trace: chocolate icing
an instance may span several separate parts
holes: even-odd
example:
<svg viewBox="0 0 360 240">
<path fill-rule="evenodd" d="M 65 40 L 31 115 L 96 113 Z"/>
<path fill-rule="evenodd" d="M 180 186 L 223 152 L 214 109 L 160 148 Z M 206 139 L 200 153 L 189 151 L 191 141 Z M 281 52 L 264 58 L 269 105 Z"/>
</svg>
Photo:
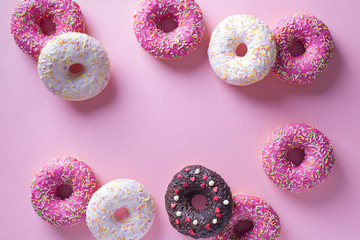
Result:
<svg viewBox="0 0 360 240">
<path fill-rule="evenodd" d="M 233 204 L 232 194 L 229 187 L 220 175 L 200 165 L 192 165 L 184 168 L 174 176 L 167 189 L 165 196 L 165 204 L 171 225 L 182 234 L 192 237 L 196 239 L 201 238 L 208 238 L 220 233 L 227 224 L 232 216 Z M 198 194 L 203 195 L 207 200 L 206 207 L 202 210 L 197 209 L 192 206 L 191 199 Z"/>
</svg>

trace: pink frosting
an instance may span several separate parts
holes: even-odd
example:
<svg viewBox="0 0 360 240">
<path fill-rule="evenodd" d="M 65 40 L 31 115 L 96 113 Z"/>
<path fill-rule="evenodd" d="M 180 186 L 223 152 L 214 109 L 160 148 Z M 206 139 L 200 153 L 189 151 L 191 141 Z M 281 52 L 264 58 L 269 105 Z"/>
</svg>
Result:
<svg viewBox="0 0 360 240">
<path fill-rule="evenodd" d="M 169 1 L 155 0 L 143 0 L 139 5 L 135 15 L 133 28 L 137 39 L 143 48 L 145 50 L 153 56 L 164 59 L 177 59 L 185 56 L 192 52 L 203 38 L 205 27 L 203 20 L 203 15 L 199 7 L 194 0 L 173 0 Z M 160 29 L 159 23 L 163 18 L 172 17 L 176 20 L 178 26 L 174 31 L 166 33 Z"/>
<path fill-rule="evenodd" d="M 262 151 L 262 163 L 266 174 L 271 181 L 283 189 L 292 192 L 300 192 L 308 190 L 322 183 L 329 175 L 334 165 L 335 160 L 334 158 L 333 147 L 325 135 L 313 126 L 301 123 L 292 123 L 281 127 L 275 130 L 269 138 Z M 303 162 L 297 166 L 288 160 L 287 157 L 288 152 L 294 148 L 303 149 L 305 156 Z"/>
<path fill-rule="evenodd" d="M 85 22 L 84 17 L 77 3 L 72 0 L 21 0 L 15 7 L 12 13 L 11 20 L 11 32 L 17 45 L 27 54 L 37 60 L 41 50 L 50 39 L 58 35 L 68 32 L 78 32 L 85 33 Z M 51 19 L 56 26 L 56 30 L 54 34 L 50 36 L 44 34 L 40 25 L 43 19 Z"/>
<path fill-rule="evenodd" d="M 31 186 L 31 202 L 34 209 L 38 215 L 46 221 L 56 226 L 71 226 L 85 219 L 86 208 L 91 197 L 98 187 L 98 182 L 92 170 L 83 162 L 73 157 L 64 157 L 52 160 L 36 174 Z M 72 187 L 73 193 L 67 198 L 63 199 L 58 196 L 57 191 L 61 185 L 68 185 Z"/>
<path fill-rule="evenodd" d="M 233 195 L 234 206 L 233 215 L 229 223 L 222 233 L 221 233 L 216 236 L 211 238 L 213 240 L 230 240 L 228 239 L 237 240 L 246 240 L 259 239 L 274 240 L 278 238 L 280 234 L 281 227 L 280 226 L 280 219 L 275 211 L 267 202 L 256 196 L 245 194 L 238 193 Z M 242 234 L 237 233 L 235 228 L 238 222 L 244 220 L 250 220 L 253 224 L 253 228 L 246 232 Z"/>
<path fill-rule="evenodd" d="M 283 19 L 274 27 L 273 31 L 276 39 L 278 55 L 277 56 L 276 61 L 272 69 L 273 73 L 280 79 L 286 82 L 297 84 L 303 84 L 312 82 L 326 69 L 334 51 L 334 43 L 327 26 L 324 23 L 314 16 L 309 14 L 296 14 Z M 300 56 L 292 56 L 288 49 L 292 44 L 299 41 L 304 45 L 305 53 Z"/>
</svg>

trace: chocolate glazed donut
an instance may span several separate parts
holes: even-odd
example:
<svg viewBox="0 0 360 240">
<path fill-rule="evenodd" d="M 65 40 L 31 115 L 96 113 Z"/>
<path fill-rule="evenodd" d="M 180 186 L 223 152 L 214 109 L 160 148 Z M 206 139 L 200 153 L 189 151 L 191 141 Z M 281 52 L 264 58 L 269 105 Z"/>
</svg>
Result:
<svg viewBox="0 0 360 240">
<path fill-rule="evenodd" d="M 220 175 L 200 165 L 192 165 L 184 168 L 174 176 L 167 189 L 165 197 L 165 203 L 170 222 L 173 227 L 181 233 L 185 235 L 190 236 L 196 239 L 201 238 L 207 238 L 219 234 L 227 224 L 232 216 L 233 206 L 232 194 L 229 187 Z M 200 210 L 193 207 L 191 201 L 193 197 L 198 194 L 202 195 L 208 200 L 204 209 Z"/>
</svg>

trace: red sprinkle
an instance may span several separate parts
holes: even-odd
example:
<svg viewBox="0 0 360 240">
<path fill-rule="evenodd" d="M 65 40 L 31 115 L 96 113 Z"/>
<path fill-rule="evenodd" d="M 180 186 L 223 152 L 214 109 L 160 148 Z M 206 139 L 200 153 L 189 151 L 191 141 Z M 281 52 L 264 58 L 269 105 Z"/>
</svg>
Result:
<svg viewBox="0 0 360 240">
<path fill-rule="evenodd" d="M 193 183 L 195 181 L 195 177 L 190 177 L 190 179 Z"/>
<path fill-rule="evenodd" d="M 203 179 L 205 180 L 209 177 L 207 175 L 203 175 Z"/>
<path fill-rule="evenodd" d="M 194 231 L 191 229 L 190 228 L 189 233 L 193 236 L 195 236 L 196 235 Z"/>
<path fill-rule="evenodd" d="M 214 187 L 213 190 L 215 192 L 219 191 L 218 190 L 218 187 Z"/>
<path fill-rule="evenodd" d="M 186 221 L 189 222 L 191 221 L 189 216 L 188 218 L 187 216 Z"/>
<path fill-rule="evenodd" d="M 178 194 L 179 190 L 178 189 L 174 189 L 175 194 Z"/>
<path fill-rule="evenodd" d="M 174 208 L 176 207 L 176 204 L 175 203 L 171 203 L 171 207 Z"/>
<path fill-rule="evenodd" d="M 214 201 L 218 201 L 219 199 L 216 195 L 213 199 Z"/>
<path fill-rule="evenodd" d="M 183 184 L 183 187 L 188 187 L 188 185 L 185 181 Z"/>
<path fill-rule="evenodd" d="M 178 174 L 177 178 L 179 179 L 183 177 L 181 174 Z"/>
<path fill-rule="evenodd" d="M 177 218 L 175 221 L 175 222 L 177 225 L 181 223 L 180 222 Z"/>
<path fill-rule="evenodd" d="M 211 228 L 210 224 L 207 224 L 206 227 L 207 229 L 211 229 Z"/>
<path fill-rule="evenodd" d="M 203 188 L 205 188 L 205 184 L 203 183 L 199 185 Z"/>
<path fill-rule="evenodd" d="M 190 170 L 190 168 L 185 168 L 184 170 L 187 172 L 191 171 Z"/>
<path fill-rule="evenodd" d="M 215 211 L 215 213 L 220 213 L 221 212 L 219 208 L 216 208 Z"/>
</svg>

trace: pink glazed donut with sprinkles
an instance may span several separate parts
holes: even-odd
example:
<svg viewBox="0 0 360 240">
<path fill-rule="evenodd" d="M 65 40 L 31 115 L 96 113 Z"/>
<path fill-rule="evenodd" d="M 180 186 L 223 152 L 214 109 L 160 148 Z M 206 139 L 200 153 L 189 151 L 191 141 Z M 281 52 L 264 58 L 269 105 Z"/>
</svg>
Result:
<svg viewBox="0 0 360 240">
<path fill-rule="evenodd" d="M 135 15 L 133 28 L 137 39 L 145 51 L 158 58 L 171 60 L 181 58 L 187 55 L 195 49 L 202 39 L 204 34 L 205 28 L 202 11 L 194 0 L 169 0 L 164 1 L 160 0 L 144 0 L 140 2 Z M 164 32 L 160 26 L 160 21 L 166 18 L 172 18 L 177 22 L 178 26 L 173 32 Z"/>
<path fill-rule="evenodd" d="M 320 20 L 314 16 L 309 14 L 295 14 L 282 20 L 274 27 L 273 31 L 275 35 L 278 54 L 274 65 L 272 69 L 273 73 L 281 80 L 289 83 L 298 84 L 303 84 L 310 83 L 316 79 L 327 67 L 334 51 L 334 43 L 328 27 Z M 305 50 L 304 54 L 297 56 L 292 56 L 289 51 L 289 47 L 296 42 L 300 42 L 304 46 Z"/>
<path fill-rule="evenodd" d="M 68 157 L 70 156 L 50 160 L 48 164 L 37 173 L 31 185 L 31 202 L 34 209 L 39 216 L 46 221 L 55 226 L 64 226 L 62 227 L 72 226 L 84 220 L 87 207 L 91 197 L 98 187 L 98 182 L 92 170 L 85 163 L 74 157 Z M 58 192 L 59 188 L 65 185 L 71 186 L 73 193 L 68 197 L 63 199 Z"/>
<path fill-rule="evenodd" d="M 321 131 L 310 125 L 301 123 L 292 123 L 280 127 L 274 131 L 267 141 L 262 152 L 262 162 L 265 173 L 272 182 L 285 190 L 298 193 L 309 190 L 322 183 L 329 175 L 335 163 L 333 148 L 328 139 Z M 294 149 L 299 149 L 304 151 L 304 158 L 301 164 L 297 166 L 288 159 L 288 153 Z"/>
<path fill-rule="evenodd" d="M 41 50 L 49 40 L 58 35 L 68 32 L 78 32 L 85 33 L 85 22 L 84 17 L 77 3 L 72 0 L 21 0 L 15 7 L 12 13 L 11 20 L 11 32 L 17 45 L 27 54 L 37 60 Z M 41 27 L 41 22 L 46 19 L 52 20 L 55 25 L 55 33 L 48 37 L 43 31 Z"/>
<path fill-rule="evenodd" d="M 281 229 L 279 216 L 273 208 L 265 201 L 259 197 L 247 194 L 239 193 L 233 195 L 234 206 L 233 215 L 229 223 L 226 227 L 223 232 L 212 238 L 212 240 L 226 240 L 230 239 L 235 240 L 250 240 L 255 239 L 274 240 L 279 238 Z M 247 231 L 243 233 L 238 233 L 236 230 L 236 226 L 239 222 L 249 220 L 252 224 L 252 228 Z"/>
</svg>

